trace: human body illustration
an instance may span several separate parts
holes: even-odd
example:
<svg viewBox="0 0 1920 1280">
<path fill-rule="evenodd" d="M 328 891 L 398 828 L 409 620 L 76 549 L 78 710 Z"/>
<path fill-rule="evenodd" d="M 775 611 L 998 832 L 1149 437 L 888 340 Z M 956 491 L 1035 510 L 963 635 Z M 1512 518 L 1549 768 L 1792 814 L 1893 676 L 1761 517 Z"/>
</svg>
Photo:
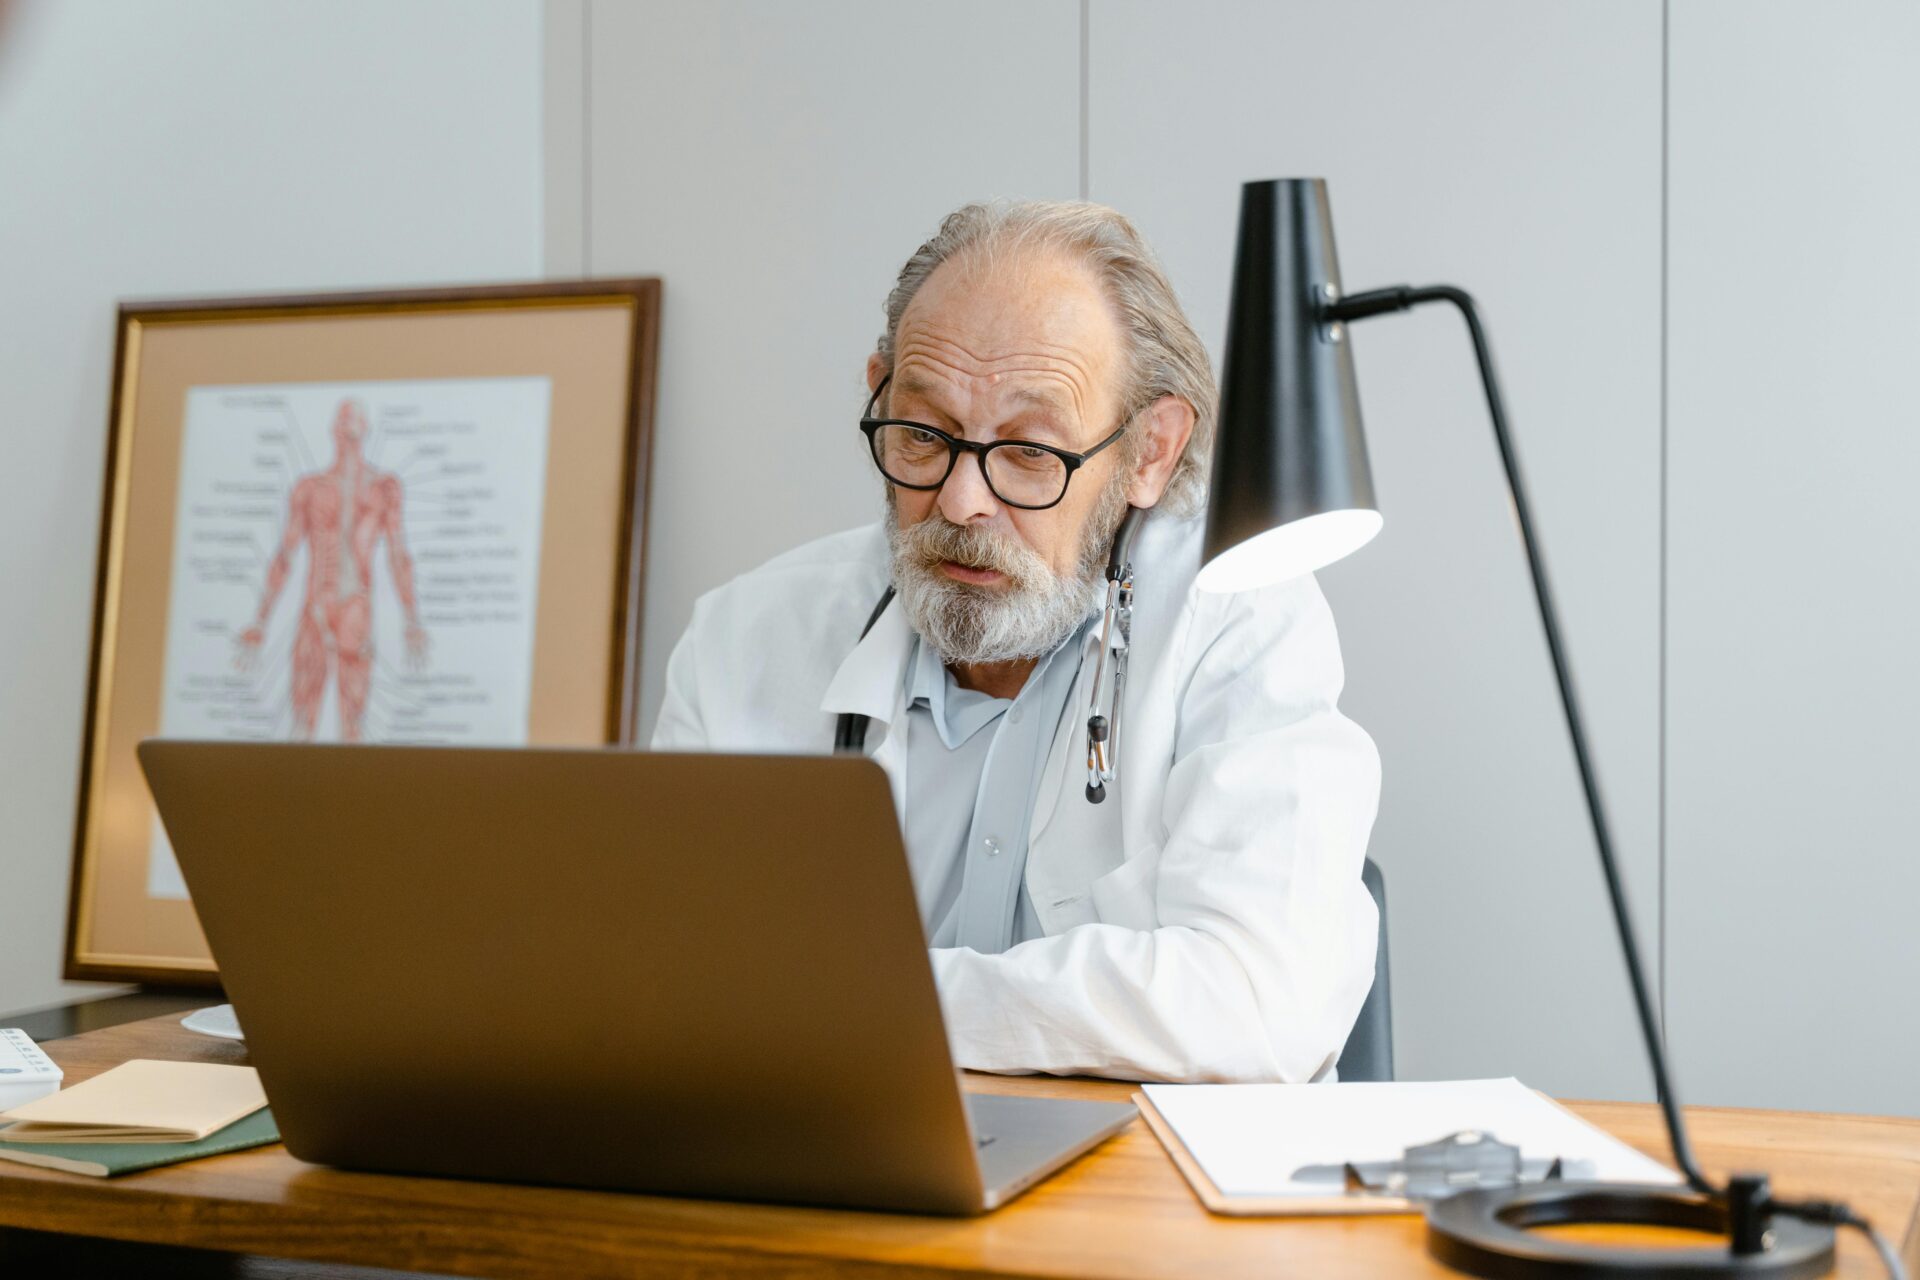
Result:
<svg viewBox="0 0 1920 1280">
<path fill-rule="evenodd" d="M 331 667 L 336 682 L 341 740 L 359 742 L 368 699 L 374 655 L 372 620 L 372 565 L 378 544 L 384 539 L 395 590 L 405 615 L 409 662 L 417 668 L 425 663 L 428 638 L 418 619 L 411 558 L 404 538 L 402 485 L 398 476 L 370 465 L 363 453 L 369 426 L 363 405 L 355 399 L 342 399 L 332 422 L 335 456 L 329 468 L 299 477 L 291 490 L 285 532 L 268 567 L 263 594 L 254 621 L 239 637 L 243 666 L 252 663 L 263 642 L 265 625 L 291 571 L 295 550 L 304 544 L 308 552 L 307 584 L 292 650 L 290 695 L 294 736 L 301 741 L 312 739 Z"/>
</svg>

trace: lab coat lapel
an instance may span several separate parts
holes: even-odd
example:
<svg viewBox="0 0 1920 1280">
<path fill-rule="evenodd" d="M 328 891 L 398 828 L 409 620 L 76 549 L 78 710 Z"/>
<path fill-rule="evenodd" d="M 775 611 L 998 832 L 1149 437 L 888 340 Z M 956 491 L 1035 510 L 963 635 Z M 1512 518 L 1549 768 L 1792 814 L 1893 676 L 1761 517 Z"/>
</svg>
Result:
<svg viewBox="0 0 1920 1280">
<path fill-rule="evenodd" d="M 867 753 L 888 775 L 897 815 L 904 815 L 905 792 L 903 715 L 906 662 L 912 650 L 913 631 L 897 596 L 838 668 L 821 702 L 821 710 L 836 717 L 845 713 L 864 715 L 871 719 L 866 742 Z"/>
<path fill-rule="evenodd" d="M 905 674 L 915 635 L 897 596 L 838 668 L 821 703 L 821 710 L 835 716 L 849 712 L 868 716 L 872 720 L 867 739 L 867 752 L 887 772 L 897 811 L 905 820 Z M 1030 878 L 1043 836 L 1069 797 L 1085 798 L 1085 735 L 1095 662 L 1100 641 L 1098 618 L 1082 638 L 1077 676 L 1048 754 L 1042 787 L 1038 788 L 1028 836 Z M 1116 797 L 1109 796 L 1108 806 L 1117 812 Z"/>
</svg>

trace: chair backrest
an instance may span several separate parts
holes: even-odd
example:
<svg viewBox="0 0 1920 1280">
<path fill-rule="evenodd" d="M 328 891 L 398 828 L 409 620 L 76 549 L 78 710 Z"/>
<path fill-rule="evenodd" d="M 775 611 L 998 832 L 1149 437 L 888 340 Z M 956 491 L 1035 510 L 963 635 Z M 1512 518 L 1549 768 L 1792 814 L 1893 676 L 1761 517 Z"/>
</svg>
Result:
<svg viewBox="0 0 1920 1280">
<path fill-rule="evenodd" d="M 1362 879 L 1378 906 L 1379 922 L 1375 972 L 1373 984 L 1337 1063 L 1338 1078 L 1342 1081 L 1391 1081 L 1394 1077 L 1390 993 L 1387 902 L 1381 870 L 1373 860 L 1366 859 Z"/>
</svg>

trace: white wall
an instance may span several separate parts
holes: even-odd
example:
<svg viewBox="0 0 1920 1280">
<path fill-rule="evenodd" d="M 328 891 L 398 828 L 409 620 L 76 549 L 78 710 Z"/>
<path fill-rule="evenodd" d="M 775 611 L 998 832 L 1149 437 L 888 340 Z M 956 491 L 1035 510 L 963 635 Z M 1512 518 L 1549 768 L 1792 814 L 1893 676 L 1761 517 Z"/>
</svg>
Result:
<svg viewBox="0 0 1920 1280">
<path fill-rule="evenodd" d="M 0 674 L 0 1015 L 95 989 L 59 981 L 86 680 L 115 302 L 125 298 L 531 278 L 542 269 L 541 11 L 535 0 L 340 0 L 303 4 L 216 0 L 154 4 L 42 3 L 21 5 L 0 33 L 0 442 L 6 498 L 0 505 Z"/>
<path fill-rule="evenodd" d="M 1920 344 L 1920 79 L 1920 8 L 1905 0 L 1854 0 L 1832 5 L 1690 1 L 1673 8 L 1671 247 L 1669 808 L 1670 1020 L 1683 1097 L 1710 1087 L 1715 1102 L 1920 1115 L 1915 986 L 1920 979 L 1920 834 L 1913 802 L 1920 686 L 1914 665 L 1920 618 L 1919 414 L 1914 375 Z"/>
</svg>

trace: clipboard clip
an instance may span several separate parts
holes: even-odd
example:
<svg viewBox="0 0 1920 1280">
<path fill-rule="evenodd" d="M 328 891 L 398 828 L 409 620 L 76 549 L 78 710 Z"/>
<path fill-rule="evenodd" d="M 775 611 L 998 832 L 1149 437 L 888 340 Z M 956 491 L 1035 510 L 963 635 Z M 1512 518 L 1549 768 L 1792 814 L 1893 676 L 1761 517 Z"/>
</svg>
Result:
<svg viewBox="0 0 1920 1280">
<path fill-rule="evenodd" d="M 1432 1142 L 1408 1147 L 1400 1160 L 1305 1166 L 1294 1175 L 1297 1181 L 1341 1183 L 1348 1194 L 1391 1197 L 1423 1202 L 1443 1199 L 1461 1191 L 1593 1176 L 1592 1160 L 1523 1159 L 1519 1148 L 1499 1141 L 1494 1134 L 1466 1129 Z"/>
</svg>

